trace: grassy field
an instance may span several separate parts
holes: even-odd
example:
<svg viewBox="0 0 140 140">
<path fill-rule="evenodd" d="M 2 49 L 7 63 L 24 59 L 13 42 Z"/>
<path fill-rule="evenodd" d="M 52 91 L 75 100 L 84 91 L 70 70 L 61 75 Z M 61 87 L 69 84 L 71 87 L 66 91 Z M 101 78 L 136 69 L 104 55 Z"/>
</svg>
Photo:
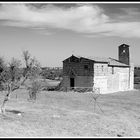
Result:
<svg viewBox="0 0 140 140">
<path fill-rule="evenodd" d="M 140 136 L 140 91 L 133 91 L 113 93 L 113 94 L 100 95 L 97 101 L 102 111 L 96 106 L 95 111 L 94 110 L 94 106 L 93 95 L 90 93 L 78 93 L 68 92 L 44 91 L 38 94 L 35 102 L 28 101 L 28 95 L 26 90 L 22 89 L 15 91 L 11 96 L 10 100 L 6 106 L 6 115 L 0 115 L 0 137 L 136 137 Z M 3 100 L 4 94 L 2 91 L 0 94 L 0 102 Z M 22 115 L 17 115 L 18 110 Z M 16 99 L 16 93 L 19 94 Z"/>
</svg>

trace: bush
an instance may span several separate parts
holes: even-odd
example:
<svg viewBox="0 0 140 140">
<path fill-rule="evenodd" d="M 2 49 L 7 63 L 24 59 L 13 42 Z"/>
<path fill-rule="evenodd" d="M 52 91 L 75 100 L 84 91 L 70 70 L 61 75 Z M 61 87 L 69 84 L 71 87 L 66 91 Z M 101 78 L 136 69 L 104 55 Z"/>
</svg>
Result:
<svg viewBox="0 0 140 140">
<path fill-rule="evenodd" d="M 62 72 L 63 74 L 62 69 L 46 68 L 43 68 L 42 72 L 41 73 L 42 77 L 45 79 L 49 79 L 53 80 L 58 79 L 59 81 L 62 76 Z"/>
<path fill-rule="evenodd" d="M 1 82 L 0 83 L 0 91 L 3 91 L 5 88 L 4 84 Z"/>
<path fill-rule="evenodd" d="M 41 91 L 41 83 L 38 81 L 34 81 L 31 83 L 31 87 L 29 87 L 29 99 L 33 100 L 31 99 L 36 100 L 36 94 L 39 93 L 40 89 Z"/>
</svg>

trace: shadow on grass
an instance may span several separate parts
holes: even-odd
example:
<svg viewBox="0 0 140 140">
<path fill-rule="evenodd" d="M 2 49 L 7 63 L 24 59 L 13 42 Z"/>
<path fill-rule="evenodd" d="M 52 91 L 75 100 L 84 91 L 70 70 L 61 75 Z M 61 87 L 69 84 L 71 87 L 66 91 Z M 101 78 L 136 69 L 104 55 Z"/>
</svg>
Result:
<svg viewBox="0 0 140 140">
<path fill-rule="evenodd" d="M 24 113 L 24 112 L 16 110 L 11 110 L 7 109 L 4 111 L 9 112 L 15 114 L 20 114 Z"/>
<path fill-rule="evenodd" d="M 15 120 L 15 118 L 16 120 L 18 116 L 22 116 L 23 113 L 25 113 L 17 110 L 14 110 L 6 109 L 4 114 L 0 114 L 0 118 L 2 118 L 4 120 L 10 121 L 10 122 Z M 9 115 L 9 113 L 10 113 L 10 114 Z M 13 114 L 15 115 L 12 115 Z M 17 116 L 17 117 L 16 118 L 16 116 Z"/>
</svg>

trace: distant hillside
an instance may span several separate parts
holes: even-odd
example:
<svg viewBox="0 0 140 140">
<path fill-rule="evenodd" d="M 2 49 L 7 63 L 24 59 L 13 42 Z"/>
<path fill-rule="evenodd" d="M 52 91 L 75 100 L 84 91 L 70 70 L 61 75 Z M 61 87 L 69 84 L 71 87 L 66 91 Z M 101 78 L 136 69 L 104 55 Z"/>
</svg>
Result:
<svg viewBox="0 0 140 140">
<path fill-rule="evenodd" d="M 61 80 L 62 78 L 63 71 L 62 67 L 42 67 L 42 72 L 41 73 L 42 77 L 46 79 L 57 80 Z"/>
<path fill-rule="evenodd" d="M 62 70 L 62 67 L 42 67 L 42 70 Z"/>
</svg>

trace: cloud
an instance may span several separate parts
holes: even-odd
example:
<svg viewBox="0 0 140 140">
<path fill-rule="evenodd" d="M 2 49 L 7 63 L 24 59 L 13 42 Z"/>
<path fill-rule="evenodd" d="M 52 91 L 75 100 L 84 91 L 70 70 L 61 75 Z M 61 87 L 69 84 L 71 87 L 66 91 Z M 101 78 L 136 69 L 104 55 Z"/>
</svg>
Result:
<svg viewBox="0 0 140 140">
<path fill-rule="evenodd" d="M 114 19 L 112 20 L 109 16 L 105 14 L 104 9 L 101 9 L 99 6 L 91 4 L 78 4 L 74 6 L 68 7 L 59 6 L 55 5 L 47 4 L 40 6 L 36 7 L 38 6 L 27 4 L 29 5 L 23 4 L 2 4 L 0 7 L 0 23 L 6 26 L 12 26 L 30 28 L 35 28 L 39 30 L 44 30 L 44 29 L 48 30 L 50 28 L 55 28 L 76 31 L 74 32 L 82 33 L 88 36 L 97 36 L 95 35 L 102 36 L 109 36 L 130 37 L 140 37 L 140 31 L 138 30 L 140 27 L 140 22 L 138 21 L 129 21 L 123 20 L 123 18 L 117 22 L 117 19 L 114 23 Z M 130 13 L 132 14 L 130 15 L 138 14 L 138 11 L 135 9 L 131 9 L 133 12 L 130 12 L 130 9 L 122 9 L 127 13 L 127 17 L 125 18 L 128 18 Z"/>
<path fill-rule="evenodd" d="M 140 15 L 139 9 L 137 8 L 120 8 L 120 10 L 121 10 L 126 14 L 130 16 L 133 16 Z"/>
<path fill-rule="evenodd" d="M 129 8 L 118 8 L 118 11 L 120 11 L 112 14 L 113 15 L 112 18 L 114 17 L 115 19 L 113 20 L 118 21 L 127 21 L 131 22 L 138 21 L 136 22 L 140 21 L 139 16 L 140 18 L 140 10 L 138 8 L 132 7 L 134 8 L 130 7 L 132 8 L 128 7 Z"/>
</svg>

